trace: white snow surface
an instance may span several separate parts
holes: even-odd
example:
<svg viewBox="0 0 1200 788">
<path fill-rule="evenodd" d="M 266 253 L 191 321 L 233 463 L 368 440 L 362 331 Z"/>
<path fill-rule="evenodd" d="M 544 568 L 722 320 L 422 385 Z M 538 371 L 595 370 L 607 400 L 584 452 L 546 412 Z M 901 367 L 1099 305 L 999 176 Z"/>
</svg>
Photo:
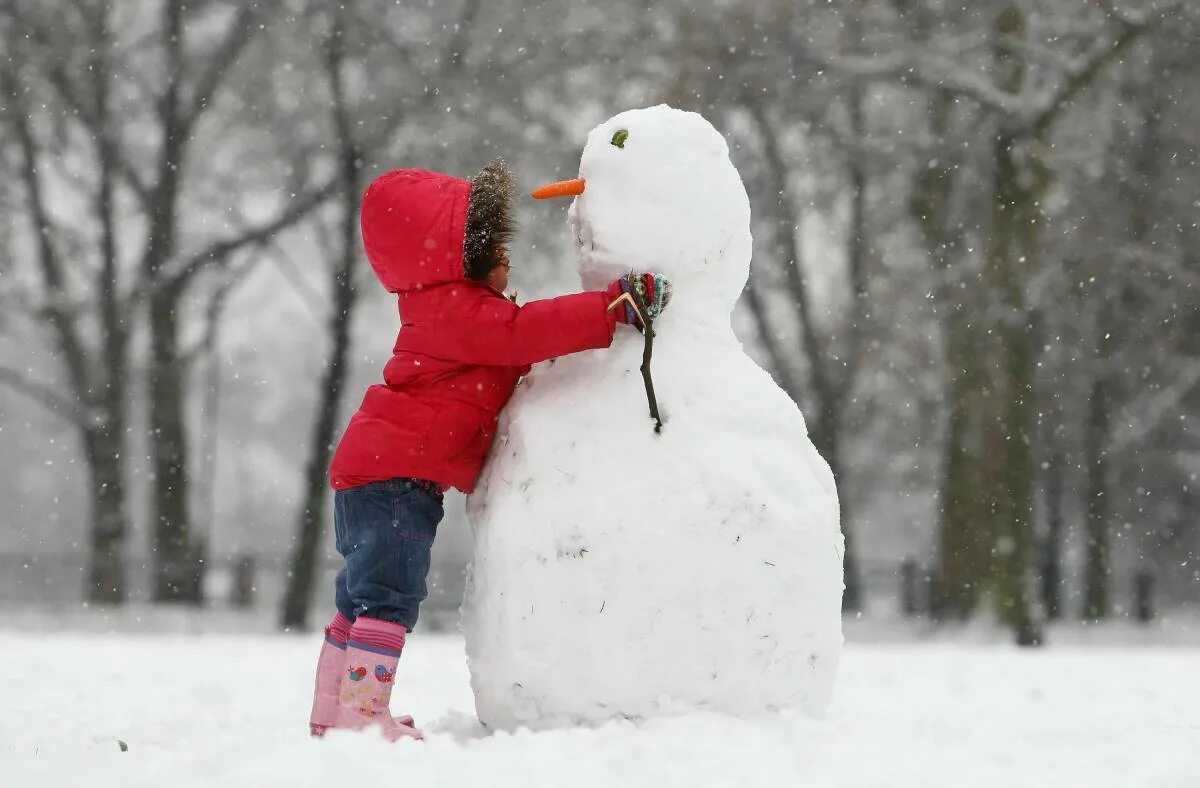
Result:
<svg viewBox="0 0 1200 788">
<path fill-rule="evenodd" d="M 464 607 L 464 627 L 479 718 L 494 728 L 542 728 L 619 718 L 639 719 L 697 709 L 746 714 L 793 707 L 819 714 L 829 703 L 841 645 L 842 541 L 835 479 L 809 440 L 802 414 L 782 390 L 744 352 L 730 327 L 730 311 L 747 278 L 751 246 L 748 198 L 720 134 L 701 116 L 661 106 L 619 114 L 591 131 L 580 165 L 588 186 L 570 210 L 584 286 L 599 287 L 629 269 L 660 271 L 671 279 L 676 295 L 656 326 L 652 375 L 666 426 L 655 435 L 641 375 L 643 337 L 621 326 L 611 349 L 572 355 L 538 367 L 522 384 L 502 417 L 495 446 L 467 511 L 476 537 Z M 622 149 L 609 142 L 621 128 L 629 133 Z"/>
<path fill-rule="evenodd" d="M 393 709 L 415 713 L 429 735 L 427 742 L 390 745 L 372 736 L 338 732 L 323 740 L 309 740 L 306 728 L 312 673 L 321 636 L 114 636 L 99 634 L 36 634 L 13 630 L 0 632 L 0 785 L 10 788 L 145 788 L 209 786 L 232 788 L 330 788 L 334 786 L 443 786 L 461 788 L 708 786 L 944 786 L 1103 787 L 1195 786 L 1200 769 L 1200 650 L 1195 647 L 1067 647 L 1021 652 L 1005 647 L 950 644 L 848 645 L 828 720 L 819 721 L 789 712 L 735 718 L 711 712 L 563 730 L 488 734 L 474 720 L 462 639 L 414 633 L 401 663 Z"/>
</svg>

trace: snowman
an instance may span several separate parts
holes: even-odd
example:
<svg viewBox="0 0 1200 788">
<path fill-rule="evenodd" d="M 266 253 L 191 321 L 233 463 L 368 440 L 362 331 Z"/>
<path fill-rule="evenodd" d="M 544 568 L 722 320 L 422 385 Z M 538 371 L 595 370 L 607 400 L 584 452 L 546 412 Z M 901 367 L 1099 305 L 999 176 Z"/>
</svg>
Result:
<svg viewBox="0 0 1200 788">
<path fill-rule="evenodd" d="M 653 378 L 664 426 L 656 433 L 640 371 L 644 341 L 635 331 L 619 331 L 611 349 L 577 354 L 540 366 L 526 379 L 504 412 L 497 439 L 468 511 L 476 541 L 462 614 L 476 709 L 483 724 L 500 729 L 552 727 L 707 710 L 744 715 L 793 707 L 819 714 L 830 700 L 841 644 L 842 543 L 836 487 L 830 469 L 809 440 L 803 417 L 791 399 L 746 355 L 731 329 L 731 312 L 748 278 L 751 250 L 749 201 L 723 138 L 701 115 L 660 106 L 620 113 L 589 132 L 577 179 L 553 191 L 577 194 L 568 213 L 584 288 L 599 289 L 629 270 L 660 272 L 674 285 L 671 305 L 654 325 Z"/>
</svg>

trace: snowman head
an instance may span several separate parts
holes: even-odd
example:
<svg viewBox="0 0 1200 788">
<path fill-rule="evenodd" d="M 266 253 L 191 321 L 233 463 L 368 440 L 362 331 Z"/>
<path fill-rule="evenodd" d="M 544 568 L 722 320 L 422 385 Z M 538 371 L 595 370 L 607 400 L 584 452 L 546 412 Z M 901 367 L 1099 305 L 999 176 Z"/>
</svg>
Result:
<svg viewBox="0 0 1200 788">
<path fill-rule="evenodd" d="M 577 247 L 580 274 L 584 287 L 597 290 L 629 270 L 651 271 L 669 278 L 675 290 L 669 314 L 705 318 L 720 317 L 725 323 L 745 284 L 751 255 L 750 208 L 744 185 L 729 158 L 725 140 L 702 115 L 661 105 L 623 112 L 600 124 L 589 133 L 577 179 L 547 186 L 534 193 L 536 197 L 575 195 L 568 217 Z"/>
</svg>

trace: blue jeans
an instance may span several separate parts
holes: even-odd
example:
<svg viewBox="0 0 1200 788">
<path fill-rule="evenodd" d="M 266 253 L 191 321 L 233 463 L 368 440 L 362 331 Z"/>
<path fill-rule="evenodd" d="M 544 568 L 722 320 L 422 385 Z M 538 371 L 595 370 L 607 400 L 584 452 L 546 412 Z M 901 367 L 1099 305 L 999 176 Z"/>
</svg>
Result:
<svg viewBox="0 0 1200 788">
<path fill-rule="evenodd" d="M 397 478 L 337 491 L 335 495 L 335 538 L 337 550 L 346 560 L 336 579 L 335 602 L 338 609 L 349 621 L 364 616 L 401 624 L 411 631 L 416 624 L 420 604 L 427 596 L 426 578 L 430 567 L 431 550 L 437 527 L 444 514 L 441 499 L 407 479 Z"/>
</svg>

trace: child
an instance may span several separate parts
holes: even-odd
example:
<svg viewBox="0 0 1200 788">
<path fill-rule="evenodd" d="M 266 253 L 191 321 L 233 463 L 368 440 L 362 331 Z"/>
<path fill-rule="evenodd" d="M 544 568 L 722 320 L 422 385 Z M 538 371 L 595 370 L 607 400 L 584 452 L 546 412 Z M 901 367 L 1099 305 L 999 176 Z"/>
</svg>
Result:
<svg viewBox="0 0 1200 788">
<path fill-rule="evenodd" d="M 617 298 L 634 288 L 644 296 L 651 319 L 662 311 L 670 297 L 670 284 L 655 274 L 627 274 L 602 292 L 586 292 L 518 305 L 503 295 L 510 271 L 506 248 L 514 230 L 511 215 L 513 179 L 504 163 L 496 160 L 469 181 L 421 170 L 397 170 L 382 175 L 368 187 L 362 201 L 361 226 L 366 255 L 384 288 L 398 294 L 401 329 L 381 384 L 371 386 L 341 439 L 329 471 L 335 494 L 335 541 L 346 563 L 335 580 L 336 614 L 328 627 L 318 666 L 310 729 L 317 737 L 330 727 L 357 729 L 379 724 L 388 740 L 421 736 L 410 717 L 392 718 L 388 707 L 398 659 L 425 597 L 431 547 L 443 513 L 442 495 L 451 486 L 470 494 L 494 435 L 499 412 L 533 363 L 584 350 L 609 347 L 618 321 L 641 327 L 638 313 Z"/>
</svg>

